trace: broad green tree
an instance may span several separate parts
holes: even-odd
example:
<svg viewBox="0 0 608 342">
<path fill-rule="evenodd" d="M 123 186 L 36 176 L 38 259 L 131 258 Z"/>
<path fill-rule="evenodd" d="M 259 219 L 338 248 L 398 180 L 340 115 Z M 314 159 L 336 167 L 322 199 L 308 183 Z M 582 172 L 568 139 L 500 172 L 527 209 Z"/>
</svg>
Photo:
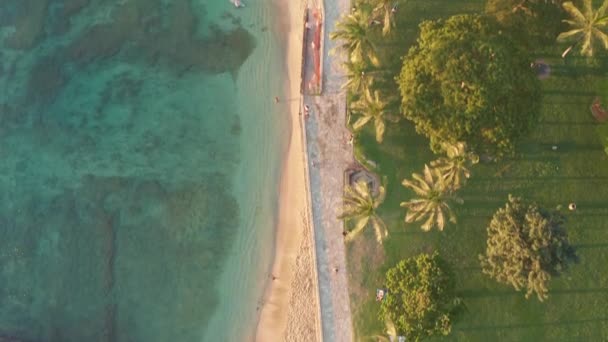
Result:
<svg viewBox="0 0 608 342">
<path fill-rule="evenodd" d="M 387 112 L 390 107 L 390 101 L 382 99 L 378 90 L 372 92 L 369 88 L 365 90 L 361 99 L 351 105 L 351 112 L 358 114 L 359 118 L 353 123 L 353 128 L 356 132 L 361 129 L 370 122 L 373 122 L 375 129 L 375 133 L 376 141 L 380 143 L 383 141 L 386 125 L 386 120 L 389 115 Z"/>
<path fill-rule="evenodd" d="M 558 42 L 574 42 L 574 44 L 581 44 L 581 54 L 585 56 L 593 56 L 595 50 L 594 46 L 598 41 L 604 49 L 608 49 L 608 35 L 605 33 L 608 25 L 608 16 L 605 15 L 608 8 L 608 0 L 605 0 L 601 6 L 594 12 L 591 0 L 583 0 L 582 11 L 569 1 L 564 3 L 563 7 L 571 18 L 563 21 L 571 27 L 571 30 L 561 33 L 557 38 Z M 572 45 L 561 55 L 564 57 L 571 50 L 574 45 Z"/>
<path fill-rule="evenodd" d="M 548 284 L 552 276 L 560 275 L 572 261 L 576 261 L 576 255 L 574 249 L 570 246 L 564 227 L 564 217 L 556 212 L 549 212 L 540 208 L 534 204 L 527 204 L 520 198 L 509 195 L 507 204 L 495 213 L 487 229 L 488 235 L 487 245 L 485 254 L 479 256 L 483 272 L 499 282 L 512 286 L 518 291 L 525 290 L 527 299 L 534 293 L 541 302 L 548 298 Z"/>
<path fill-rule="evenodd" d="M 431 255 L 423 254 L 400 261 L 396 266 L 388 270 L 386 277 L 387 294 L 381 303 L 380 318 L 387 322 L 393 322 L 396 330 L 397 335 L 405 336 L 407 341 L 419 341 L 432 336 L 446 336 L 451 332 L 452 324 L 463 305 L 461 299 L 456 296 L 454 277 L 449 265 L 435 253 Z"/>
<path fill-rule="evenodd" d="M 376 51 L 376 47 L 372 37 L 372 33 L 370 27 L 370 15 L 366 10 L 358 9 L 358 10 L 341 18 L 336 25 L 336 30 L 330 33 L 330 39 L 340 41 L 339 48 L 347 54 L 349 59 L 354 62 L 358 61 L 369 62 L 374 65 L 378 65 L 379 63 Z"/>
<path fill-rule="evenodd" d="M 425 220 L 424 224 L 420 227 L 425 231 L 429 231 L 436 226 L 441 232 L 445 226 L 446 219 L 453 223 L 456 223 L 456 217 L 450 207 L 450 202 L 463 203 L 462 199 L 457 197 L 452 194 L 452 189 L 448 187 L 446 181 L 438 169 L 432 169 L 425 165 L 424 172 L 422 176 L 416 173 L 412 174 L 413 180 L 404 179 L 402 183 L 405 187 L 412 189 L 419 197 L 405 202 L 401 202 L 401 206 L 407 208 L 407 213 L 404 221 L 408 223 Z"/>
<path fill-rule="evenodd" d="M 384 238 L 388 235 L 388 231 L 383 221 L 378 215 L 376 211 L 385 198 L 385 188 L 381 185 L 378 190 L 378 194 L 374 196 L 368 184 L 364 181 L 360 180 L 351 186 L 346 186 L 343 200 L 344 202 L 343 211 L 338 217 L 354 223 L 354 227 L 346 236 L 346 241 L 350 241 L 360 233 L 369 225 L 374 229 L 377 241 L 381 244 Z"/>
<path fill-rule="evenodd" d="M 445 181 L 447 186 L 454 190 L 459 190 L 470 176 L 470 167 L 480 161 L 478 155 L 472 152 L 468 151 L 465 143 L 459 142 L 455 144 L 445 144 L 444 149 L 446 153 L 446 157 L 442 157 L 436 160 L 431 162 L 431 166 L 439 171 Z"/>
<path fill-rule="evenodd" d="M 507 34 L 503 34 L 494 19 L 477 15 L 456 15 L 445 20 L 425 21 L 420 26 L 420 34 L 416 45 L 411 48 L 405 57 L 402 69 L 397 81 L 402 95 L 402 111 L 405 117 L 413 122 L 418 132 L 428 137 L 434 152 L 440 152 L 444 143 L 465 142 L 472 151 L 498 158 L 513 154 L 516 142 L 521 137 L 527 134 L 538 121 L 541 101 L 540 82 L 530 64 L 533 60 L 528 53 L 513 42 Z"/>
</svg>

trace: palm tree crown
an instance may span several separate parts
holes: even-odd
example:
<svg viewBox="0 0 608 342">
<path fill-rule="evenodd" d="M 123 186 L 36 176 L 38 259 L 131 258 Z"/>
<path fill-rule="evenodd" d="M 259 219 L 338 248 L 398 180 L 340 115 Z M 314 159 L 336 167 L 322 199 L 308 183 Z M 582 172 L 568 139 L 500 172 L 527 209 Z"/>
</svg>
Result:
<svg viewBox="0 0 608 342">
<path fill-rule="evenodd" d="M 344 89 L 348 89 L 351 93 L 355 94 L 363 92 L 370 86 L 373 80 L 372 76 L 370 74 L 369 68 L 364 62 L 360 61 L 355 62 L 349 61 L 343 64 L 343 66 L 346 70 L 346 74 L 347 80 L 342 87 Z"/>
<path fill-rule="evenodd" d="M 583 11 L 580 10 L 570 1 L 563 3 L 563 9 L 570 15 L 571 19 L 563 21 L 572 27 L 571 30 L 561 33 L 557 38 L 558 42 L 573 41 L 576 43 L 581 42 L 581 54 L 587 56 L 592 56 L 594 52 L 594 41 L 599 40 L 605 49 L 608 49 L 608 36 L 604 31 L 608 23 L 608 18 L 605 13 L 608 7 L 608 0 L 605 0 L 597 11 L 592 10 L 592 0 L 583 0 Z M 572 47 L 572 46 L 566 50 L 562 56 L 566 55 Z"/>
<path fill-rule="evenodd" d="M 382 17 L 382 35 L 386 35 L 390 33 L 391 29 L 394 25 L 393 14 L 396 9 L 396 5 L 393 0 L 379 0 L 377 5 L 374 9 L 374 12 L 379 13 Z"/>
<path fill-rule="evenodd" d="M 375 134 L 377 142 L 381 143 L 383 140 L 385 129 L 385 121 L 386 117 L 385 113 L 389 105 L 389 101 L 385 101 L 380 98 L 379 91 L 376 90 L 372 93 L 371 89 L 366 89 L 362 98 L 358 101 L 352 104 L 351 109 L 352 111 L 361 115 L 361 116 L 353 125 L 353 129 L 356 131 L 362 128 L 373 119 L 375 130 Z"/>
<path fill-rule="evenodd" d="M 447 216 L 450 222 L 456 223 L 456 218 L 451 209 L 448 202 L 452 201 L 458 203 L 462 203 L 461 199 L 451 195 L 451 192 L 439 170 L 435 169 L 430 169 L 425 163 L 424 176 L 415 173 L 412 175 L 413 179 L 412 181 L 405 179 L 402 184 L 406 187 L 412 189 L 420 198 L 401 203 L 401 206 L 408 209 L 405 221 L 409 223 L 426 219 L 425 223 L 420 227 L 425 231 L 429 231 L 436 225 L 439 230 L 443 230 L 445 225 L 445 217 Z"/>
<path fill-rule="evenodd" d="M 347 52 L 351 61 L 368 61 L 375 65 L 379 63 L 376 55 L 375 46 L 372 40 L 371 33 L 369 29 L 370 15 L 365 11 L 360 9 L 355 12 L 344 17 L 336 23 L 336 30 L 330 33 L 331 40 L 339 40 L 343 43 L 339 46 L 343 51 Z"/>
<path fill-rule="evenodd" d="M 376 210 L 380 204 L 385 200 L 385 189 L 381 185 L 376 196 L 373 195 L 367 182 L 360 180 L 353 185 L 345 187 L 344 204 L 343 211 L 338 218 L 353 221 L 355 225 L 353 229 L 346 236 L 347 241 L 351 240 L 370 224 L 373 227 L 377 240 L 380 244 L 388 234 L 387 228 L 381 218 L 377 215 Z"/>
<path fill-rule="evenodd" d="M 465 183 L 471 174 L 469 168 L 470 166 L 479 162 L 479 156 L 473 152 L 467 151 L 466 144 L 462 142 L 459 142 L 455 144 L 445 144 L 444 148 L 448 157 L 443 157 L 431 162 L 431 166 L 438 170 L 441 174 L 447 186 L 453 191 L 461 188 Z"/>
</svg>

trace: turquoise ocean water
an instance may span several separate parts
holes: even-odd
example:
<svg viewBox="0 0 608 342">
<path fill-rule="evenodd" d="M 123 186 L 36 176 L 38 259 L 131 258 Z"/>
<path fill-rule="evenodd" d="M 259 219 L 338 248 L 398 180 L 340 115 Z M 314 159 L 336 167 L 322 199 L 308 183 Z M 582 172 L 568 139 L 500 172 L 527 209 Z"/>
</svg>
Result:
<svg viewBox="0 0 608 342">
<path fill-rule="evenodd" d="M 275 20 L 278 10 L 271 0 L 251 0 L 244 9 L 236 9 L 226 0 L 0 0 L 0 336 L 32 341 L 249 341 L 255 326 L 260 301 L 272 257 L 280 165 L 288 126 L 284 102 L 273 104 L 272 97 L 284 95 L 284 42 Z"/>
</svg>

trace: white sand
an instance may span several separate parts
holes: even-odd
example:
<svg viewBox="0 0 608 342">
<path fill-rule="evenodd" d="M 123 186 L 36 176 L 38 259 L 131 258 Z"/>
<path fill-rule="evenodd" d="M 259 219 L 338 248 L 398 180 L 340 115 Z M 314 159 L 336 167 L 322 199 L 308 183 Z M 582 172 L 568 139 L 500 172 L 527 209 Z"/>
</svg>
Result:
<svg viewBox="0 0 608 342">
<path fill-rule="evenodd" d="M 259 320 L 256 336 L 256 341 L 321 341 L 321 333 L 318 291 L 313 237 L 310 223 L 309 192 L 307 188 L 307 180 L 306 157 L 303 140 L 302 117 L 298 114 L 300 110 L 299 92 L 300 82 L 304 3 L 300 1 L 293 1 L 284 9 L 289 12 L 288 45 L 287 57 L 289 78 L 290 124 L 291 131 L 287 153 L 285 157 L 280 187 L 279 212 L 274 261 L 272 274 L 276 279 L 270 279 Z"/>
</svg>

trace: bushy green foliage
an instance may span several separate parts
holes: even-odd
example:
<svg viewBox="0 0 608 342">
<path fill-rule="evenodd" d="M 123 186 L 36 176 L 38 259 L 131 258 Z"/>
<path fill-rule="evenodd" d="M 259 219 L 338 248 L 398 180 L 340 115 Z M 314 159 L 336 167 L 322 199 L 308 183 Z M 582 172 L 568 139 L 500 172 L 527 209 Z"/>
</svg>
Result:
<svg viewBox="0 0 608 342">
<path fill-rule="evenodd" d="M 446 20 L 425 21 L 420 24 L 420 35 L 415 46 L 411 48 L 406 56 L 398 81 L 402 97 L 402 109 L 405 117 L 414 122 L 417 131 L 430 138 L 432 151 L 439 152 L 444 143 L 466 142 L 473 152 L 489 154 L 496 157 L 513 154 L 516 140 L 529 132 L 538 121 L 541 99 L 540 84 L 530 64 L 532 60 L 529 55 L 515 44 L 506 34 L 502 34 L 499 25 L 490 18 L 477 15 L 457 15 Z"/>
<path fill-rule="evenodd" d="M 398 334 L 405 336 L 407 341 L 418 341 L 434 335 L 448 335 L 451 331 L 452 323 L 457 312 L 462 307 L 461 300 L 455 296 L 453 274 L 445 261 L 443 261 L 436 251 L 433 255 L 423 254 L 400 261 L 396 266 L 388 270 L 386 277 L 386 284 L 388 293 L 381 305 L 381 319 L 393 322 Z"/>
<path fill-rule="evenodd" d="M 533 204 L 525 204 L 521 198 L 510 196 L 504 208 L 500 208 L 494 215 L 487 230 L 488 234 L 487 246 L 485 254 L 479 256 L 484 273 L 502 283 L 512 285 L 517 291 L 526 288 L 526 298 L 535 293 L 541 302 L 548 297 L 548 289 L 547 285 L 552 276 L 560 274 L 569 263 L 576 260 L 574 249 L 569 245 L 567 235 L 563 227 L 564 217 L 556 212 L 548 212 Z"/>
</svg>

